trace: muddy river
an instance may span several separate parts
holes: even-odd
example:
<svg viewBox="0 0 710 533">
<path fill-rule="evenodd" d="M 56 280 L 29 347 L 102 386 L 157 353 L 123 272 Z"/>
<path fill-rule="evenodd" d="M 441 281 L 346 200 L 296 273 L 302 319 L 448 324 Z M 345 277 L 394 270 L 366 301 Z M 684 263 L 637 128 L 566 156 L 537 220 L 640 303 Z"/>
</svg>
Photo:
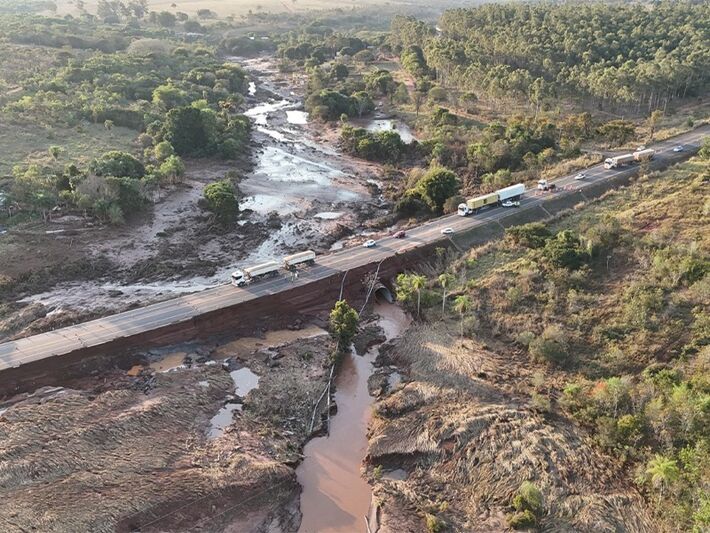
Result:
<svg viewBox="0 0 710 533">
<path fill-rule="evenodd" d="M 338 409 L 337 414 L 331 418 L 329 435 L 311 440 L 304 448 L 305 459 L 297 469 L 298 479 L 303 488 L 301 499 L 301 509 L 303 517 L 299 533 L 350 533 L 367 530 L 366 519 L 369 513 L 371 494 L 370 486 L 361 475 L 361 465 L 366 453 L 367 444 L 366 433 L 374 400 L 368 393 L 368 379 L 372 372 L 378 346 L 374 346 L 363 356 L 357 355 L 354 350 L 345 358 L 337 375 L 335 399 Z M 385 303 L 377 303 L 374 310 L 380 318 L 378 322 L 388 340 L 400 335 L 410 322 L 405 313 L 396 305 Z"/>
<path fill-rule="evenodd" d="M 91 246 L 89 254 L 105 256 L 119 268 L 129 271 L 137 265 L 153 261 L 160 269 L 160 253 L 173 247 L 187 252 L 171 260 L 189 261 L 198 267 L 190 271 L 167 274 L 161 279 L 135 280 L 128 284 L 115 278 L 59 284 L 46 292 L 27 296 L 22 302 L 45 304 L 56 314 L 67 312 L 114 311 L 136 303 L 140 305 L 205 289 L 225 283 L 234 269 L 269 260 L 303 249 L 328 250 L 336 239 L 330 235 L 341 235 L 343 226 L 353 233 L 361 233 L 363 221 L 387 212 L 379 207 L 379 195 L 373 197 L 372 186 L 377 183 L 376 169 L 370 165 L 342 154 L 330 141 L 318 138 L 319 132 L 312 127 L 297 88 L 303 80 L 298 78 L 284 79 L 270 57 L 246 60 L 232 59 L 243 65 L 250 77 L 245 114 L 253 123 L 252 165 L 239 183 L 241 217 L 237 227 L 225 235 L 194 234 L 194 217 L 203 214 L 198 204 L 205 186 L 230 170 L 230 162 L 189 161 L 186 183 L 171 192 L 162 192 L 163 197 L 154 205 L 152 217 L 141 225 L 129 225 L 112 231 Z M 261 225 L 263 234 L 255 244 L 253 235 L 254 227 Z M 392 127 L 373 119 L 368 128 Z M 269 223 L 275 215 L 279 225 L 270 228 Z M 201 261 L 217 267 L 198 268 Z"/>
</svg>

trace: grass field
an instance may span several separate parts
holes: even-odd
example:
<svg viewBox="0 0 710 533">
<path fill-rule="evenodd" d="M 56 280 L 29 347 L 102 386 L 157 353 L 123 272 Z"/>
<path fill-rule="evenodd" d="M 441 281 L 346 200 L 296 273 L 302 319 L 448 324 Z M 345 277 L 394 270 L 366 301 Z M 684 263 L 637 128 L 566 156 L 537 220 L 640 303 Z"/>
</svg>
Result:
<svg viewBox="0 0 710 533">
<path fill-rule="evenodd" d="M 116 149 L 131 151 L 131 143 L 138 132 L 125 128 L 115 127 L 108 131 L 102 125 L 86 124 L 76 128 L 63 128 L 58 126 L 46 127 L 34 123 L 18 124 L 5 124 L 0 121 L 0 144 L 4 153 L 0 159 L 0 177 L 11 174 L 12 168 L 15 164 L 43 163 L 51 160 L 47 149 L 55 144 L 63 149 L 58 161 L 73 161 L 79 163 L 86 163 L 103 152 Z"/>
</svg>

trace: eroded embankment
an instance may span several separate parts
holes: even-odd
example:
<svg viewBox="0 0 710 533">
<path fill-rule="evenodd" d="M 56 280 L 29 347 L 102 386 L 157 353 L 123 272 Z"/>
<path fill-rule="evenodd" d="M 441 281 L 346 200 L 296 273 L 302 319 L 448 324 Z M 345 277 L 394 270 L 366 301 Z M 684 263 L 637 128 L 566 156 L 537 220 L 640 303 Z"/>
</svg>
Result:
<svg viewBox="0 0 710 533">
<path fill-rule="evenodd" d="M 327 361 L 332 349 L 328 335 L 317 327 L 271 334 L 263 339 L 236 339 L 214 344 L 190 344 L 157 349 L 145 354 L 143 363 L 126 372 L 115 370 L 73 382 L 66 388 L 43 389 L 13 399 L 0 415 L 0 515 L 3 519 L 3 531 L 16 532 L 32 530 L 65 532 L 88 531 L 295 531 L 300 521 L 298 498 L 300 490 L 293 467 L 300 459 L 299 451 L 307 436 L 313 403 L 325 384 Z"/>
<path fill-rule="evenodd" d="M 545 418 L 530 408 L 524 384 L 529 381 L 532 372 L 526 357 L 508 350 L 499 354 L 468 340 L 463 344 L 457 337 L 455 324 L 411 327 L 389 355 L 397 364 L 407 368 L 411 381 L 376 405 L 368 448 L 369 474 L 374 484 L 374 497 L 379 505 L 379 532 L 425 531 L 428 523 L 446 523 L 454 531 L 498 531 L 507 529 L 512 499 L 523 481 L 531 481 L 541 490 L 545 500 L 545 512 L 538 527 L 566 531 L 608 530 L 638 532 L 652 531 L 656 527 L 641 496 L 622 479 L 619 465 L 601 455 L 587 443 L 578 429 L 565 418 Z"/>
</svg>

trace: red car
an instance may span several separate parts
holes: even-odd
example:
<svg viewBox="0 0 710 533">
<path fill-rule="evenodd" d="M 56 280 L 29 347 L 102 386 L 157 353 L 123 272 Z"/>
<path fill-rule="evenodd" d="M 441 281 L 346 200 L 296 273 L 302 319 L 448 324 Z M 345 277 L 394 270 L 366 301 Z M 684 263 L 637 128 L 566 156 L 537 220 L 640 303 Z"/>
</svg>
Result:
<svg viewBox="0 0 710 533">
<path fill-rule="evenodd" d="M 398 231 L 392 235 L 395 239 L 396 238 L 400 239 L 405 237 L 406 236 L 406 232 L 404 230 L 400 230 Z"/>
</svg>

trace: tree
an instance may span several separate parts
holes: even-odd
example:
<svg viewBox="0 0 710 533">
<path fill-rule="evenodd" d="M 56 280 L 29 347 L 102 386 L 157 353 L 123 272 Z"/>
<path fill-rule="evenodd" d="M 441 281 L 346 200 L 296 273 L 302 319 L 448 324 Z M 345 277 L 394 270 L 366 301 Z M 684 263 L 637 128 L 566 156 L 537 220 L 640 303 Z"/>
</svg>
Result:
<svg viewBox="0 0 710 533">
<path fill-rule="evenodd" d="M 161 176 L 167 179 L 171 182 L 175 182 L 184 175 L 185 169 L 185 165 L 179 156 L 173 155 L 169 155 L 159 167 L 159 172 Z"/>
<path fill-rule="evenodd" d="M 460 186 L 458 176 L 451 170 L 441 167 L 436 167 L 429 170 L 416 185 L 415 190 L 420 193 L 421 197 L 429 206 L 432 211 L 437 212 L 442 212 L 445 201 L 450 197 L 458 193 Z"/>
<path fill-rule="evenodd" d="M 411 278 L 412 288 L 416 291 L 417 295 L 417 317 L 419 317 L 420 313 L 421 295 L 421 291 L 426 285 L 427 280 L 425 276 L 421 275 L 415 275 Z"/>
<path fill-rule="evenodd" d="M 207 208 L 211 211 L 219 222 L 224 225 L 229 225 L 235 220 L 238 214 L 238 204 L 234 186 L 230 180 L 227 179 L 212 183 L 206 186 L 203 193 Z"/>
<path fill-rule="evenodd" d="M 343 80 L 347 78 L 349 74 L 349 69 L 345 64 L 341 63 L 337 63 L 333 65 L 330 71 L 330 76 L 334 79 L 339 81 Z"/>
<path fill-rule="evenodd" d="M 659 501 L 663 497 L 665 489 L 679 478 L 680 471 L 675 460 L 656 453 L 652 460 L 647 464 L 646 474 L 651 476 L 651 481 L 654 487 L 659 488 Z"/>
<path fill-rule="evenodd" d="M 329 323 L 331 336 L 337 341 L 337 350 L 342 353 L 349 347 L 357 331 L 359 316 L 357 312 L 344 300 L 338 300 L 330 314 Z"/>
<path fill-rule="evenodd" d="M 187 93 L 183 90 L 175 86 L 171 81 L 155 88 L 153 91 L 152 96 L 153 103 L 164 110 L 170 110 L 179 106 L 184 105 L 187 101 Z"/>
<path fill-rule="evenodd" d="M 129 153 L 114 150 L 105 153 L 97 159 L 93 160 L 89 166 L 89 170 L 99 176 L 104 176 L 127 177 L 137 179 L 141 178 L 145 173 L 145 168 L 140 161 Z"/>
<path fill-rule="evenodd" d="M 176 153 L 182 156 L 198 156 L 213 153 L 216 148 L 215 144 L 216 130 L 216 119 L 212 110 L 201 110 L 190 106 L 173 108 L 167 113 L 163 129 L 164 139 L 171 143 Z"/>
<path fill-rule="evenodd" d="M 157 23 L 162 26 L 167 28 L 171 28 L 175 26 L 177 18 L 175 15 L 167 11 L 163 11 L 157 14 Z"/>
<path fill-rule="evenodd" d="M 447 290 L 451 285 L 454 281 L 453 275 L 449 273 L 442 273 L 438 278 L 439 283 L 442 288 L 443 292 L 442 299 L 442 317 L 445 313 L 445 306 L 446 302 Z"/>
<path fill-rule="evenodd" d="M 453 306 L 454 311 L 459 313 L 460 317 L 461 339 L 463 341 L 464 333 L 464 319 L 465 315 L 469 310 L 471 306 L 471 301 L 468 295 L 460 295 L 455 298 Z"/>
</svg>

